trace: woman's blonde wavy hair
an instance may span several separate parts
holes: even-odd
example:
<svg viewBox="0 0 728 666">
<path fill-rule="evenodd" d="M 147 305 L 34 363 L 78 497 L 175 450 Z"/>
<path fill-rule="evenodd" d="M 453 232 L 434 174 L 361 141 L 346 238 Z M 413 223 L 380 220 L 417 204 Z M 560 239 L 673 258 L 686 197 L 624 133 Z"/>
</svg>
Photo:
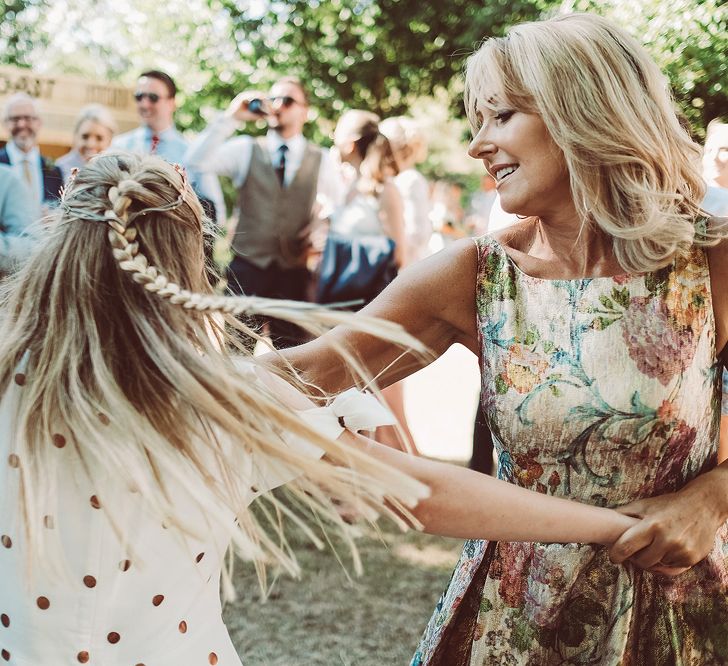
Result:
<svg viewBox="0 0 728 666">
<path fill-rule="evenodd" d="M 580 217 L 612 237 L 615 256 L 625 271 L 640 273 L 664 267 L 695 244 L 715 244 L 725 232 L 700 233 L 701 204 L 705 191 L 700 165 L 701 151 L 678 119 L 666 78 L 645 50 L 634 38 L 602 17 L 589 14 L 569 14 L 542 21 L 522 24 L 511 28 L 505 37 L 488 39 L 468 60 L 466 72 L 465 106 L 472 128 L 478 128 L 478 104 L 538 114 L 564 155 L 570 176 L 572 195 Z"/>
<path fill-rule="evenodd" d="M 302 473 L 288 486 L 297 499 L 345 533 L 356 556 L 349 528 L 340 518 L 331 500 L 350 502 L 369 519 L 384 512 L 401 523 L 412 518 L 406 508 L 424 493 L 421 484 L 349 447 L 318 434 L 264 385 L 240 369 L 240 357 L 231 348 L 245 348 L 226 332 L 226 325 L 250 333 L 238 320 L 239 315 L 260 314 L 291 320 L 315 332 L 342 323 L 418 348 L 417 342 L 390 323 L 301 303 L 215 295 L 206 278 L 203 254 L 203 212 L 182 171 L 156 157 L 114 153 L 93 158 L 70 183 L 55 219 L 27 264 L 0 288 L 0 384 L 8 389 L 21 365 L 25 376 L 15 428 L 17 442 L 14 455 L 21 472 L 20 508 L 30 552 L 43 560 L 54 531 L 42 529 L 44 515 L 54 515 L 57 488 L 63 483 L 53 436 L 65 431 L 89 475 L 100 473 L 138 491 L 155 515 L 183 530 L 191 529 L 170 499 L 168 484 L 181 484 L 213 523 L 234 512 L 238 524 L 231 536 L 244 555 L 256 561 L 262 581 L 264 562 L 274 561 L 297 573 L 297 561 L 284 540 L 281 516 L 293 514 L 271 494 L 262 495 L 264 509 L 253 513 L 247 506 L 251 480 L 243 472 L 252 460 L 267 460 Z M 325 450 L 327 460 L 313 459 L 284 444 L 283 431 L 302 438 Z M 113 507 L 105 506 L 103 487 L 97 497 L 113 518 Z"/>
</svg>

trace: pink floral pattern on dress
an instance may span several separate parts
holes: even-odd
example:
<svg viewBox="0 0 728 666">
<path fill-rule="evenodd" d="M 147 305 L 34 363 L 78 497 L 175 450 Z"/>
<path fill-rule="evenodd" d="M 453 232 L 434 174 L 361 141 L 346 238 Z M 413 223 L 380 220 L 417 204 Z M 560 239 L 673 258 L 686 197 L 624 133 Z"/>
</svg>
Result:
<svg viewBox="0 0 728 666">
<path fill-rule="evenodd" d="M 602 506 L 616 506 L 640 498 L 674 491 L 716 464 L 720 402 L 720 366 L 714 354 L 714 327 L 707 257 L 699 248 L 665 268 L 648 274 L 573 280 L 543 280 L 524 275 L 494 238 L 478 239 L 479 256 L 477 297 L 484 407 L 494 437 L 500 478 L 530 489 Z M 677 578 L 670 579 L 610 562 L 604 547 L 573 544 L 494 543 L 469 541 L 412 660 L 413 666 L 580 665 L 662 666 L 728 664 L 728 526 L 719 532 L 713 552 L 701 563 Z"/>
</svg>

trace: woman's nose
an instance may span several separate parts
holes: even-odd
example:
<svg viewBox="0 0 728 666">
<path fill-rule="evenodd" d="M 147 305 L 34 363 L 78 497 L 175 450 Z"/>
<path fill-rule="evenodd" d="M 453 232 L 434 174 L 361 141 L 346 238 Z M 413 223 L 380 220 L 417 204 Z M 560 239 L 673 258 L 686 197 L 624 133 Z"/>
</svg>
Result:
<svg viewBox="0 0 728 666">
<path fill-rule="evenodd" d="M 480 128 L 478 132 L 469 144 L 468 153 L 473 159 L 485 159 L 496 152 L 496 148 L 491 139 L 488 130 L 487 122 Z"/>
</svg>

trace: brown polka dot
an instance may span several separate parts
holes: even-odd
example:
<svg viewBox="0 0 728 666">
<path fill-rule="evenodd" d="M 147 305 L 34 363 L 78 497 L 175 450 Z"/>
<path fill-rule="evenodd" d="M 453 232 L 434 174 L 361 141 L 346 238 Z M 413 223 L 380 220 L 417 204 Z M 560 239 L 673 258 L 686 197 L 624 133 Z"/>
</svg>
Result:
<svg viewBox="0 0 728 666">
<path fill-rule="evenodd" d="M 49 599 L 43 596 L 39 596 L 36 601 L 38 607 L 42 610 L 46 610 L 49 608 L 50 604 Z"/>
<path fill-rule="evenodd" d="M 91 496 L 90 501 L 91 506 L 95 509 L 100 509 L 101 505 L 100 501 L 96 495 L 92 495 L 94 496 Z"/>
<path fill-rule="evenodd" d="M 107 635 L 107 639 L 109 643 L 114 644 L 118 643 L 120 640 L 120 634 L 116 632 L 111 632 Z"/>
<path fill-rule="evenodd" d="M 131 566 L 131 562 L 128 558 L 124 560 L 120 561 L 119 566 L 120 570 L 126 572 L 124 571 L 128 571 Z"/>
<path fill-rule="evenodd" d="M 152 600 L 153 606 L 158 607 L 164 600 L 164 595 L 158 594 L 160 595 L 155 595 Z"/>
<path fill-rule="evenodd" d="M 54 520 L 53 516 L 49 515 L 45 515 L 43 520 L 44 524 L 44 526 L 48 529 L 54 529 Z"/>
<path fill-rule="evenodd" d="M 8 549 L 12 547 L 12 539 L 7 535 L 3 535 L 0 537 L 0 541 L 4 547 Z"/>
<path fill-rule="evenodd" d="M 9 627 L 10 623 L 10 619 L 8 615 L 3 613 L 0 617 L 0 623 L 2 623 L 2 626 L 6 628 Z"/>
<path fill-rule="evenodd" d="M 90 657 L 88 652 L 86 651 L 82 651 L 77 654 L 77 659 L 79 663 L 84 663 L 84 664 L 88 662 Z"/>
<path fill-rule="evenodd" d="M 104 425 L 107 426 L 110 424 L 110 420 L 108 416 L 107 415 L 103 413 L 99 413 L 98 416 L 99 421 Z"/>
<path fill-rule="evenodd" d="M 203 552 L 202 552 L 198 554 L 195 559 L 196 559 L 196 563 L 200 563 L 203 558 L 205 553 Z"/>
<path fill-rule="evenodd" d="M 58 448 L 63 448 L 66 444 L 66 440 L 64 436 L 60 434 L 56 433 L 57 434 L 53 434 L 52 439 L 54 446 Z"/>
<path fill-rule="evenodd" d="M 179 632 L 183 634 L 187 632 L 187 625 L 186 621 L 182 620 L 179 624 L 178 626 Z"/>
<path fill-rule="evenodd" d="M 210 665 L 214 666 L 219 663 L 218 662 L 218 658 L 216 654 L 217 653 L 211 652 L 209 655 L 208 660 Z"/>
<path fill-rule="evenodd" d="M 96 586 L 97 582 L 94 576 L 89 575 L 85 575 L 83 579 L 84 585 L 89 588 L 93 588 Z"/>
<path fill-rule="evenodd" d="M 14 453 L 13 453 L 8 456 L 8 463 L 10 467 L 14 468 L 18 468 L 20 463 L 20 461 L 18 455 Z"/>
<path fill-rule="evenodd" d="M 1 653 L 0 651 L 0 654 L 5 661 L 9 661 L 11 656 L 9 652 L 5 649 L 2 649 Z"/>
<path fill-rule="evenodd" d="M 14 380 L 16 384 L 20 386 L 24 386 L 26 382 L 26 375 L 22 373 L 18 373 L 14 376 Z"/>
</svg>

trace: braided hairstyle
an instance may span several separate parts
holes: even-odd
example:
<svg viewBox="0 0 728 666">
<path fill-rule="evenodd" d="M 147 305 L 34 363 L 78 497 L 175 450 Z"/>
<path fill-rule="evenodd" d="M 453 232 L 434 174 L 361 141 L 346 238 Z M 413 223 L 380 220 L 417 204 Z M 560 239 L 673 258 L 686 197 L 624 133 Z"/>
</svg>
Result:
<svg viewBox="0 0 728 666">
<path fill-rule="evenodd" d="M 66 479 L 53 444 L 60 432 L 89 475 L 136 488 L 151 510 L 173 528 L 187 529 L 186 515 L 171 500 L 168 483 L 180 484 L 207 517 L 224 525 L 243 555 L 256 561 L 262 581 L 262 562 L 272 560 L 296 573 L 296 559 L 287 547 L 280 523 L 281 512 L 291 514 L 272 494 L 260 497 L 276 509 L 255 514 L 247 506 L 251 458 L 301 473 L 288 487 L 289 493 L 347 534 L 331 499 L 354 503 L 364 516 L 385 513 L 399 522 L 421 487 L 412 480 L 361 453 L 317 433 L 264 384 L 251 378 L 252 358 L 240 359 L 226 325 L 251 334 L 235 315 L 258 314 L 288 319 L 316 333 L 340 323 L 417 350 L 423 347 L 394 324 L 310 304 L 215 294 L 206 277 L 203 248 L 205 218 L 182 170 L 155 156 L 138 156 L 119 152 L 96 156 L 78 172 L 65 191 L 57 215 L 26 265 L 0 287 L 0 383 L 8 387 L 21 366 L 25 378 L 15 425 L 18 432 L 16 458 L 21 473 L 21 510 L 31 551 L 39 556 L 57 536 L 41 528 L 43 516 L 55 513 L 56 487 Z M 312 459 L 286 445 L 281 433 L 290 433 L 324 449 L 328 459 Z M 100 505 L 114 518 L 99 490 Z M 237 528 L 227 517 L 234 512 Z"/>
</svg>

